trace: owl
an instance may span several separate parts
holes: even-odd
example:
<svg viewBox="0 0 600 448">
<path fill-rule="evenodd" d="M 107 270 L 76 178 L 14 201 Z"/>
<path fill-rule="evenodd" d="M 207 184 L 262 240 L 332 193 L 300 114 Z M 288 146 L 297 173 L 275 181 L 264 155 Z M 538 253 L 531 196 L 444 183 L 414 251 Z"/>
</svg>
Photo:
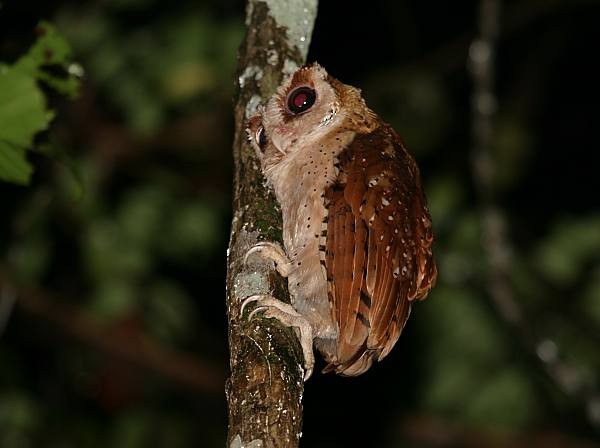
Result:
<svg viewBox="0 0 600 448">
<path fill-rule="evenodd" d="M 260 242 L 248 252 L 246 259 L 257 255 L 274 261 L 278 272 L 287 278 L 292 305 L 265 294 L 248 297 L 242 304 L 242 311 L 250 303 L 257 303 L 249 318 L 259 312 L 297 329 L 304 354 L 305 378 L 309 377 L 314 366 L 313 343 L 328 364 L 324 369 L 346 376 L 357 376 L 367 371 L 375 360 L 379 361 L 386 357 L 397 341 L 410 313 L 412 301 L 424 299 L 436 281 L 437 272 L 432 253 L 433 231 L 417 165 L 394 129 L 368 108 L 359 89 L 339 82 L 317 63 L 299 68 L 279 87 L 276 93 L 247 123 L 248 137 L 260 161 L 262 172 L 281 206 L 284 248 L 273 242 Z"/>
</svg>

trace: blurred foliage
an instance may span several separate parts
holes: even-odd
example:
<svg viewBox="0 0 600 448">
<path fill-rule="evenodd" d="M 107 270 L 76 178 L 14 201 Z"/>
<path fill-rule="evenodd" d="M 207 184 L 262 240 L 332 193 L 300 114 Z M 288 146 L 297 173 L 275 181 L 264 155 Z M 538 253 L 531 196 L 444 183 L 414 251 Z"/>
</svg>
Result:
<svg viewBox="0 0 600 448">
<path fill-rule="evenodd" d="M 470 40 L 475 32 L 476 3 L 370 2 L 368 8 L 338 8 L 334 2 L 322 2 L 309 58 L 323 64 L 335 77 L 361 87 L 369 105 L 400 132 L 421 167 L 434 224 L 439 282 L 427 300 L 416 305 L 402 338 L 389 357 L 361 378 L 349 379 L 317 374 L 306 386 L 303 446 L 440 446 L 413 438 L 404 421 L 431 417 L 465 431 L 498 431 L 522 435 L 559 432 L 570 439 L 599 440 L 589 418 L 594 409 L 590 394 L 600 383 L 600 226 L 595 167 L 589 160 L 595 143 L 597 106 L 591 95 L 600 73 L 589 65 L 589 43 L 600 39 L 597 23 L 600 8 L 593 1 L 506 2 L 498 54 L 497 90 L 499 98 L 494 149 L 497 199 L 509 222 L 511 275 L 508 281 L 524 312 L 529 330 L 540 337 L 533 348 L 501 317 L 487 296 L 487 263 L 482 250 L 481 216 L 470 170 L 470 87 L 465 63 Z M 7 277 L 17 289 L 34 287 L 48 294 L 45 300 L 73 305 L 108 329 L 107 338 L 123 337 L 124 344 L 143 334 L 166 347 L 192 354 L 200 361 L 227 365 L 224 295 L 225 255 L 231 211 L 231 102 L 237 47 L 243 36 L 243 2 L 130 0 L 33 2 L 5 2 L 0 12 L 0 103 L 0 142 L 13 141 L 22 167 L 11 178 L 25 183 L 34 165 L 30 188 L 1 184 L 0 282 Z M 222 446 L 226 427 L 225 400 L 221 390 L 190 393 L 188 387 L 110 356 L 18 305 L 9 310 L 9 289 L 0 290 L 0 447 L 84 447 Z M 569 368 L 566 377 L 574 393 L 566 393 L 546 374 L 540 358 L 560 358 Z M 55 93 L 74 93 L 71 58 L 78 61 L 86 74 L 75 102 Z M 37 40 L 34 30 L 41 17 L 51 19 L 73 50 L 52 30 Z M 48 67 L 40 45 L 53 45 L 53 59 Z M 23 102 L 22 114 L 6 101 L 10 97 Z M 32 148 L 69 157 L 40 157 Z M 460 438 L 448 446 L 464 446 Z M 438 435 L 438 426 L 425 432 Z"/>
<path fill-rule="evenodd" d="M 79 82 L 78 78 L 81 68 L 70 61 L 71 50 L 65 39 L 49 23 L 41 23 L 36 29 L 39 38 L 28 52 L 11 65 L 0 63 L 0 180 L 24 184 L 29 182 L 32 168 L 26 157 L 26 151 L 32 149 L 34 135 L 46 129 L 53 116 L 53 111 L 47 108 L 44 95 L 38 86 L 36 81 L 41 81 L 58 92 L 73 98 L 76 94 Z M 57 70 L 62 70 L 65 74 L 55 74 Z"/>
<path fill-rule="evenodd" d="M 238 20 L 232 21 L 216 21 L 204 12 L 189 14 L 183 11 L 173 17 L 158 16 L 149 18 L 141 27 L 131 27 L 127 20 L 129 12 L 143 6 L 144 2 L 113 2 L 112 9 L 117 14 L 106 14 L 93 7 L 80 10 L 65 9 L 59 13 L 57 21 L 73 44 L 76 51 L 86 55 L 86 67 L 94 76 L 99 93 L 121 117 L 126 125 L 137 134 L 151 133 L 164 124 L 170 112 L 178 110 L 184 111 L 192 105 L 209 111 L 215 100 L 222 100 L 219 92 L 230 92 L 231 78 L 222 75 L 232 73 L 236 61 L 234 55 L 241 40 L 243 31 Z M 120 12 L 124 13 L 120 20 L 115 17 Z"/>
</svg>

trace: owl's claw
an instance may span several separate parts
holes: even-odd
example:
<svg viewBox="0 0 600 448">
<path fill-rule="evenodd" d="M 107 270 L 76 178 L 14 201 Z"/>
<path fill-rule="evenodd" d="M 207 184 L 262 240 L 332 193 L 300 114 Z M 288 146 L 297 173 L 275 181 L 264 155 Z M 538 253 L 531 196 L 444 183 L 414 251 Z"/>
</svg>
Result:
<svg viewBox="0 0 600 448">
<path fill-rule="evenodd" d="M 251 248 L 246 254 L 244 258 L 244 264 L 247 264 L 250 257 L 255 254 L 265 259 L 273 261 L 277 270 L 282 277 L 287 277 L 289 275 L 291 268 L 291 262 L 279 244 L 266 241 L 261 241 Z"/>
<path fill-rule="evenodd" d="M 248 320 L 252 319 L 256 313 L 264 311 L 264 317 L 269 318 L 275 318 L 285 326 L 296 328 L 300 341 L 304 358 L 304 367 L 305 371 L 304 378 L 305 382 L 312 374 L 315 362 L 313 350 L 313 343 L 312 328 L 309 322 L 289 304 L 283 302 L 270 295 L 264 294 L 260 294 L 251 296 L 245 299 L 241 306 L 241 314 L 249 303 L 256 302 L 258 306 L 248 315 Z"/>
</svg>

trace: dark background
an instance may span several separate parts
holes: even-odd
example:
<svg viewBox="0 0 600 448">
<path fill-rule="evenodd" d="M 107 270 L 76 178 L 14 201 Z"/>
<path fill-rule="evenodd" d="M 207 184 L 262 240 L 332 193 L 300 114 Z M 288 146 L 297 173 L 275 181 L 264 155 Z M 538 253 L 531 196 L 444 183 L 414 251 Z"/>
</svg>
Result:
<svg viewBox="0 0 600 448">
<path fill-rule="evenodd" d="M 216 447 L 225 444 L 226 410 L 222 384 L 228 367 L 224 297 L 225 259 L 231 213 L 233 98 L 236 50 L 244 34 L 244 2 L 129 0 L 36 2 L 11 0 L 0 3 L 0 61 L 13 62 L 35 39 L 34 28 L 41 18 L 52 21 L 69 41 L 86 74 L 79 98 L 72 102 L 50 95 L 50 103 L 58 112 L 51 128 L 36 139 L 68 153 L 68 161 L 32 154 L 36 171 L 30 187 L 0 184 L 0 273 L 4 279 L 0 301 L 16 292 L 17 302 L 0 329 L 0 447 Z M 350 379 L 316 373 L 305 387 L 303 442 L 305 447 L 552 446 L 595 446 L 599 442 L 600 414 L 600 224 L 597 159 L 599 3 L 595 1 L 509 1 L 503 3 L 494 87 L 498 102 L 492 151 L 495 199 L 508 225 L 510 272 L 506 282 L 525 316 L 524 323 L 516 328 L 504 320 L 488 295 L 481 223 L 482 215 L 472 171 L 472 84 L 467 64 L 469 45 L 478 32 L 478 2 L 372 1 L 361 4 L 322 1 L 309 54 L 341 81 L 361 87 L 368 104 L 399 131 L 421 167 L 434 224 L 439 282 L 426 301 L 417 305 L 393 353 L 362 377 Z"/>
</svg>

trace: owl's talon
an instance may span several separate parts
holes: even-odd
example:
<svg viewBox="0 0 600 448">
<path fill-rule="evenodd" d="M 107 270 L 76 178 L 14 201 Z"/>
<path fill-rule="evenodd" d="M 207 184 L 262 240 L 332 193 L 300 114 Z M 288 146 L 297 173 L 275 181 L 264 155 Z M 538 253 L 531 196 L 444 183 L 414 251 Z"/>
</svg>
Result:
<svg viewBox="0 0 600 448">
<path fill-rule="evenodd" d="M 257 255 L 264 259 L 273 261 L 277 270 L 282 277 L 286 277 L 290 274 L 291 263 L 285 252 L 278 244 L 266 241 L 261 241 L 251 248 L 246 254 L 244 258 L 244 264 L 248 264 L 249 256 Z"/>
<path fill-rule="evenodd" d="M 297 328 L 297 332 L 303 352 L 305 373 L 304 380 L 305 382 L 312 374 L 315 361 L 313 350 L 313 343 L 312 328 L 309 322 L 289 304 L 282 302 L 271 296 L 266 294 L 259 294 L 248 297 L 244 300 L 241 306 L 241 315 L 248 303 L 257 302 L 257 307 L 248 315 L 248 320 L 252 319 L 256 313 L 264 311 L 264 317 L 276 319 L 285 326 Z"/>
<path fill-rule="evenodd" d="M 272 296 L 261 294 L 256 294 L 258 295 L 253 295 L 248 297 L 242 302 L 240 310 L 240 315 L 243 315 L 244 310 L 249 303 L 255 302 L 260 300 L 264 298 L 270 297 Z M 250 316 L 249 319 L 247 320 L 250 320 Z M 251 314 L 252 316 L 252 311 Z"/>
<path fill-rule="evenodd" d="M 248 321 L 252 320 L 253 317 L 259 312 L 264 311 L 268 309 L 268 307 L 261 306 L 257 306 L 254 310 L 252 310 L 248 316 Z"/>
</svg>

